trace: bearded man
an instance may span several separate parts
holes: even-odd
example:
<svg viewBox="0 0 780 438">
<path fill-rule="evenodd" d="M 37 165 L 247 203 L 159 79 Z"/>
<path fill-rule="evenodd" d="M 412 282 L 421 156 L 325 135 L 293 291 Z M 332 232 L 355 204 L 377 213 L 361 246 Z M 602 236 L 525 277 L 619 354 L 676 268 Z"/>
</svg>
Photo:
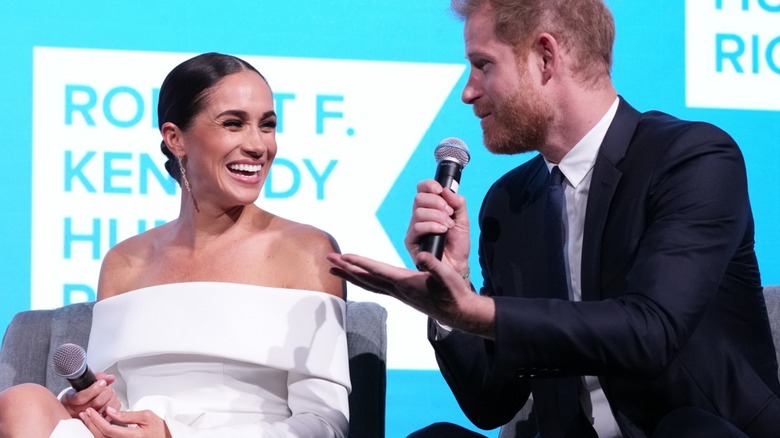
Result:
<svg viewBox="0 0 780 438">
<path fill-rule="evenodd" d="M 515 154 L 535 150 L 538 155 L 499 178 L 486 194 L 480 213 L 479 259 L 484 283 L 477 295 L 468 279 L 470 242 L 465 199 L 431 180 L 419 183 L 405 243 L 419 271 L 398 268 L 355 255 L 329 255 L 335 273 L 361 287 L 394 296 L 430 316 L 428 334 L 442 372 L 464 413 L 479 428 L 492 429 L 508 422 L 532 398 L 533 411 L 516 436 L 567 437 L 776 437 L 780 428 L 780 382 L 754 247 L 754 229 L 743 156 L 733 138 L 711 124 L 688 122 L 657 111 L 640 113 L 617 94 L 610 76 L 615 29 L 612 16 L 602 0 L 453 0 L 453 9 L 465 20 L 464 39 L 471 70 L 462 97 L 480 119 L 486 148 L 498 154 Z M 413 436 L 476 436 L 473 432 L 443 422 L 417 432 Z M 447 233 L 442 260 L 420 250 L 420 240 L 427 235 Z"/>
</svg>

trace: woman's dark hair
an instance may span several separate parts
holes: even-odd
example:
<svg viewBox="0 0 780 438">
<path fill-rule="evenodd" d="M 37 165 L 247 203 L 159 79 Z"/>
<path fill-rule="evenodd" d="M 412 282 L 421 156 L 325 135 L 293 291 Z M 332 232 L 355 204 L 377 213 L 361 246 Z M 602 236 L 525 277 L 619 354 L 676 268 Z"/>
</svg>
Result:
<svg viewBox="0 0 780 438">
<path fill-rule="evenodd" d="M 158 125 L 161 131 L 164 123 L 169 122 L 174 123 L 183 131 L 188 129 L 193 119 L 203 107 L 209 89 L 226 76 L 245 70 L 252 70 L 265 80 L 262 74 L 246 61 L 234 56 L 212 52 L 199 55 L 185 61 L 174 68 L 165 78 L 160 89 L 158 104 Z M 162 151 L 168 159 L 165 164 L 165 168 L 174 179 L 181 184 L 181 176 L 176 156 L 169 150 L 163 140 L 161 144 Z"/>
</svg>

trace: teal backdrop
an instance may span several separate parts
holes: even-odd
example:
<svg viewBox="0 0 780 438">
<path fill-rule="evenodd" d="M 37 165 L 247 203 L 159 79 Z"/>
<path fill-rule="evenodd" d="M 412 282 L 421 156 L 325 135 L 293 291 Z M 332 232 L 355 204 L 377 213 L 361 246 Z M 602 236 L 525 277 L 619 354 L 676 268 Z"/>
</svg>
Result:
<svg viewBox="0 0 780 438">
<path fill-rule="evenodd" d="M 16 312 L 31 308 L 33 217 L 33 186 L 63 185 L 36 171 L 47 155 L 33 154 L 34 133 L 45 133 L 46 126 L 33 126 L 34 111 L 33 52 L 36 47 L 172 53 L 222 52 L 244 56 L 461 65 L 464 70 L 387 191 L 379 194 L 363 181 L 355 181 L 354 200 L 379 199 L 376 217 L 397 253 L 393 256 L 412 266 L 402 244 L 416 182 L 433 176 L 432 149 L 440 139 L 451 136 L 462 138 L 471 148 L 472 160 L 463 173 L 461 192 L 467 199 L 473 216 L 489 184 L 507 170 L 527 160 L 531 156 L 496 157 L 483 149 L 478 121 L 459 98 L 468 73 L 463 53 L 462 24 L 449 13 L 446 0 L 364 0 L 218 1 L 188 0 L 115 2 L 6 0 L 0 6 L 0 120 L 3 170 L 0 174 L 0 197 L 4 210 L 0 216 L 0 276 L 3 286 L 0 295 L 0 330 L 4 329 Z M 613 76 L 620 94 L 639 110 L 659 109 L 682 118 L 712 122 L 729 132 L 741 145 L 747 164 L 751 199 L 756 222 L 756 247 L 764 284 L 780 284 L 780 199 L 776 174 L 780 164 L 780 3 L 776 0 L 608 0 L 618 25 Z M 433 421 L 451 421 L 472 427 L 460 411 L 438 371 L 429 367 L 393 367 L 391 362 L 387 384 L 387 437 L 401 437 Z M 384 122 L 389 141 L 404 128 L 418 103 L 412 95 L 408 100 L 409 113 L 401 112 Z M 377 82 L 376 87 L 408 89 L 409 80 Z M 51 242 L 51 252 L 61 253 L 62 242 Z M 395 152 L 383 146 L 373 157 Z M 316 82 L 318 70 L 304 72 Z M 425 337 L 423 329 L 414 336 Z M 366 159 L 365 166 L 377 165 Z M 482 281 L 475 272 L 475 283 Z"/>
</svg>

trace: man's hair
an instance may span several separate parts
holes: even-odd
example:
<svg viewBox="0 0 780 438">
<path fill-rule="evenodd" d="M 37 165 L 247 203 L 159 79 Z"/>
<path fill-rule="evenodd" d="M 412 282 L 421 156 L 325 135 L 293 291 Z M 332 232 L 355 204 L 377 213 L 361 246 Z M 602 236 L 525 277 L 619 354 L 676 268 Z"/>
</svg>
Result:
<svg viewBox="0 0 780 438">
<path fill-rule="evenodd" d="M 564 49 L 571 53 L 575 61 L 574 72 L 583 82 L 594 83 L 610 75 L 612 64 L 612 52 L 615 36 L 615 26 L 613 16 L 602 0 L 451 0 L 451 8 L 461 19 L 465 19 L 478 9 L 486 6 L 491 8 L 496 25 L 495 31 L 498 38 L 513 46 L 517 55 L 525 55 L 530 49 L 534 38 L 541 32 L 546 32 L 552 35 Z"/>
</svg>

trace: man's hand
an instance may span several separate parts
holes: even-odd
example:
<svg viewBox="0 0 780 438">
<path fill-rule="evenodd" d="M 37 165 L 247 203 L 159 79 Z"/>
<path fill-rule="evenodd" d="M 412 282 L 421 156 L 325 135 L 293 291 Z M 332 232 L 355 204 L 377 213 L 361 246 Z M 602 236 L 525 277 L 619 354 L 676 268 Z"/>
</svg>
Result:
<svg viewBox="0 0 780 438">
<path fill-rule="evenodd" d="M 450 264 L 463 277 L 469 270 L 468 259 L 470 248 L 469 222 L 465 199 L 450 190 L 445 190 L 436 180 L 425 180 L 417 184 L 417 194 L 414 200 L 410 222 L 404 242 L 412 258 L 416 260 L 419 252 L 420 242 L 423 236 L 434 234 L 446 234 L 446 243 L 442 260 Z"/>
<path fill-rule="evenodd" d="M 356 255 L 331 253 L 328 258 L 332 265 L 331 272 L 367 290 L 392 296 L 442 323 L 463 331 L 494 339 L 495 324 L 495 305 L 491 298 L 480 296 L 472 291 L 469 283 L 463 279 L 463 276 L 447 264 L 437 260 L 431 253 L 419 252 L 415 261 L 421 272 L 397 267 Z"/>
</svg>

